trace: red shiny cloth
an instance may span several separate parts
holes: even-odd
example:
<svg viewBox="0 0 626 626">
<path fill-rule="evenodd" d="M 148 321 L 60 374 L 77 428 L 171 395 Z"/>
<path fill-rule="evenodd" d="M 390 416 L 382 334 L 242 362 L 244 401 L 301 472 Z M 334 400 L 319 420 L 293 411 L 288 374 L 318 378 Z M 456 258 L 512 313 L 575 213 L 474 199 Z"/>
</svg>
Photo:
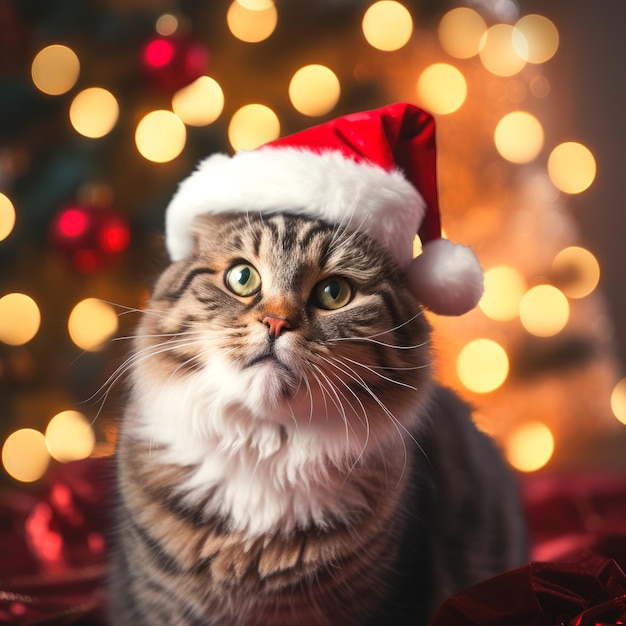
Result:
<svg viewBox="0 0 626 626">
<path fill-rule="evenodd" d="M 429 626 L 600 626 L 626 623 L 626 490 L 626 475 L 566 475 L 560 476 L 529 476 L 522 484 L 532 548 L 532 563 L 464 590 L 447 600 L 439 609 Z M 112 471 L 111 459 L 91 459 L 57 467 L 36 492 L 17 489 L 0 493 L 0 624 L 79 624 L 95 626 L 105 623 L 106 547 L 110 526 Z"/>
</svg>

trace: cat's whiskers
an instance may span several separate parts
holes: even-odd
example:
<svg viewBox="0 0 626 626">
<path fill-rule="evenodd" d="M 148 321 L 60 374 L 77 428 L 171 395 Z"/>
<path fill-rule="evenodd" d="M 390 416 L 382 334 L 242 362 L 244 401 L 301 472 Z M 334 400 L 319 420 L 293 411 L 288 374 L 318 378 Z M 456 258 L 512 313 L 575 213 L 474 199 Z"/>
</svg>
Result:
<svg viewBox="0 0 626 626">
<path fill-rule="evenodd" d="M 378 372 L 373 368 L 363 363 L 349 358 L 344 356 L 339 357 L 333 357 L 333 359 L 343 364 L 346 361 L 363 368 L 375 375 L 389 382 L 417 391 L 416 387 L 407 383 L 405 383 L 383 375 Z"/>
</svg>

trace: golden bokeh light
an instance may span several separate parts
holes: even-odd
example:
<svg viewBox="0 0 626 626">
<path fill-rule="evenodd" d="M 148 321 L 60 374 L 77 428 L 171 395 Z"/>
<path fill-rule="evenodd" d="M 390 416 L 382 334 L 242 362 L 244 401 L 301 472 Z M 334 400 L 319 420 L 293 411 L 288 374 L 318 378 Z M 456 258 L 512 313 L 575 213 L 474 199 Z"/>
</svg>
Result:
<svg viewBox="0 0 626 626">
<path fill-rule="evenodd" d="M 467 83 L 462 73 L 454 66 L 444 63 L 435 63 L 426 68 L 420 75 L 417 82 L 417 97 L 421 105 L 435 114 L 450 114 L 459 109 L 465 101 L 467 94 Z"/>
<path fill-rule="evenodd" d="M 140 154 L 149 161 L 160 163 L 168 162 L 179 156 L 185 146 L 186 140 L 186 131 L 184 123 L 175 113 L 165 110 L 156 110 L 145 115 L 138 123 L 135 134 L 135 143 Z"/>
<path fill-rule="evenodd" d="M 507 380 L 509 369 L 509 359 L 503 347 L 492 339 L 480 338 L 471 341 L 463 347 L 457 358 L 457 374 L 462 384 L 471 391 L 482 394 L 491 392 L 499 388 Z"/>
<path fill-rule="evenodd" d="M 22 428 L 12 433 L 6 440 L 2 449 L 2 463 L 5 470 L 11 477 L 20 482 L 34 482 L 43 476 L 50 462 L 50 456 L 47 449 L 44 434 L 32 428 Z"/>
<path fill-rule="evenodd" d="M 216 80 L 208 76 L 201 76 L 191 83 L 177 91 L 172 98 L 172 108 L 174 113 L 187 125 L 199 127 L 209 125 L 219 118 L 224 108 L 224 96 L 222 88 Z"/>
<path fill-rule="evenodd" d="M 300 68 L 295 72 L 290 81 L 288 91 L 290 100 L 294 108 L 303 115 L 312 116 L 321 116 L 331 111 L 336 105 L 340 97 L 341 89 L 339 80 L 333 71 L 324 65 L 312 64 Z"/>
<path fill-rule="evenodd" d="M 510 464 L 515 468 L 524 472 L 534 472 L 545 466 L 553 456 L 554 448 L 554 437 L 549 428 L 541 422 L 531 421 L 518 426 L 508 437 L 505 442 L 505 455 Z"/>
<path fill-rule="evenodd" d="M 487 28 L 485 22 L 478 12 L 466 7 L 458 7 L 447 12 L 440 21 L 438 28 L 438 38 L 443 49 L 451 56 L 462 59 L 469 58 L 478 54 L 481 46 L 481 40 Z"/>
<path fill-rule="evenodd" d="M 516 49 L 517 53 L 528 62 L 535 64 L 544 63 L 554 56 L 557 51 L 559 43 L 559 36 L 558 31 L 554 23 L 547 18 L 537 14 L 530 14 L 523 17 L 515 24 L 515 28 L 523 34 L 526 45 Z M 516 37 L 513 44 L 517 46 L 519 41 Z"/>
<path fill-rule="evenodd" d="M 550 179 L 559 190 L 569 194 L 577 194 L 586 190 L 594 181 L 596 174 L 596 164 L 594 156 L 588 148 L 578 142 L 564 142 L 555 147 L 549 155 L 547 166 Z"/>
<path fill-rule="evenodd" d="M 625 425 L 626 425 L 626 378 L 622 378 L 615 386 L 612 391 L 610 400 L 612 412 L 618 421 Z"/>
<path fill-rule="evenodd" d="M 362 32 L 367 42 L 376 49 L 384 51 L 394 51 L 400 49 L 410 40 L 413 30 L 413 21 L 410 13 L 406 7 L 400 3 L 393 0 L 381 0 L 370 5 L 364 14 L 362 21 Z"/>
<path fill-rule="evenodd" d="M 157 20 L 155 25 L 155 29 L 157 33 L 165 37 L 170 36 L 176 32 L 178 28 L 179 24 L 178 18 L 174 14 L 165 13 L 160 16 Z"/>
<path fill-rule="evenodd" d="M 549 337 L 558 334 L 568 323 L 570 312 L 569 304 L 565 295 L 557 288 L 551 285 L 542 284 L 533 287 L 527 291 L 521 299 L 519 312 L 522 325 L 529 333 L 539 337 Z"/>
<path fill-rule="evenodd" d="M 13 230 L 16 219 L 16 215 L 14 205 L 8 197 L 2 193 L 0 193 L 0 241 L 1 241 L 7 238 Z"/>
<path fill-rule="evenodd" d="M 69 113 L 70 122 L 75 130 L 82 135 L 91 138 L 101 138 L 110 132 L 117 122 L 119 115 L 119 105 L 113 94 L 104 88 L 92 87 L 79 92 L 74 98 L 70 106 Z"/>
<path fill-rule="evenodd" d="M 274 0 L 236 0 L 240 5 L 245 8 L 252 11 L 261 11 L 266 10 L 274 6 Z"/>
<path fill-rule="evenodd" d="M 80 62 L 75 52 L 65 45 L 54 44 L 44 48 L 37 53 L 31 65 L 31 75 L 34 85 L 41 91 L 49 95 L 60 95 L 69 91 L 77 82 L 80 71 Z"/>
<path fill-rule="evenodd" d="M 258 1 L 252 4 L 252 0 L 245 0 L 245 3 L 234 0 L 228 8 L 226 19 L 229 30 L 237 39 L 249 43 L 256 43 L 267 39 L 274 31 L 277 24 L 278 16 L 276 8 L 273 2 L 265 2 L 260 5 Z M 263 6 L 266 8 L 248 8 L 251 6 Z"/>
<path fill-rule="evenodd" d="M 478 305 L 486 316 L 493 320 L 502 321 L 512 320 L 518 316 L 520 302 L 526 290 L 526 283 L 524 277 L 516 268 L 506 265 L 499 265 L 486 270 L 484 276 L 484 293 Z"/>
<path fill-rule="evenodd" d="M 228 127 L 228 137 L 231 145 L 235 151 L 244 150 L 251 150 L 278 138 L 280 134 L 280 122 L 273 110 L 264 105 L 254 103 L 243 106 L 233 114 Z"/>
<path fill-rule="evenodd" d="M 28 295 L 21 293 L 10 293 L 0 298 L 0 341 L 13 346 L 22 345 L 32 340 L 39 330 L 41 319 L 40 311 L 35 301 Z"/>
<path fill-rule="evenodd" d="M 71 340 L 80 348 L 87 351 L 100 351 L 108 339 L 115 334 L 118 328 L 118 317 L 113 307 L 107 303 L 97 298 L 88 298 L 77 303 L 70 313 L 68 320 L 68 330 Z"/>
<path fill-rule="evenodd" d="M 504 77 L 513 76 L 522 70 L 526 64 L 525 59 L 516 50 L 524 50 L 524 38 L 520 31 L 515 30 L 513 26 L 506 24 L 498 24 L 488 28 L 481 39 L 479 55 L 483 66 L 490 72 L 495 75 Z M 514 37 L 516 41 L 514 46 Z"/>
<path fill-rule="evenodd" d="M 515 163 L 528 163 L 538 156 L 543 146 L 544 139 L 543 127 L 536 117 L 524 111 L 514 111 L 503 116 L 497 124 L 494 134 L 494 141 L 499 154 L 508 161 Z"/>
<path fill-rule="evenodd" d="M 571 246 L 560 251 L 555 257 L 552 264 L 552 272 L 559 280 L 560 288 L 567 297 L 574 298 L 583 298 L 593 292 L 599 283 L 600 275 L 600 266 L 594 255 L 587 249 L 576 246 Z"/>
<path fill-rule="evenodd" d="M 46 428 L 45 435 L 46 444 L 51 457 L 62 463 L 89 457 L 95 448 L 95 435 L 88 420 L 82 413 L 72 410 L 66 410 L 55 415 L 49 422 Z"/>
</svg>

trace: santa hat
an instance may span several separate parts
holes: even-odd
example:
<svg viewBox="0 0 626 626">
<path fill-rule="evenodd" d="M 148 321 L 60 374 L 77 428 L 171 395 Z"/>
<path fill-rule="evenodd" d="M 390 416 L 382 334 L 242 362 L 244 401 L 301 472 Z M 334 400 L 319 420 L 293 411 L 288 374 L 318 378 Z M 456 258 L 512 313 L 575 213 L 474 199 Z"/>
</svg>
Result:
<svg viewBox="0 0 626 626">
<path fill-rule="evenodd" d="M 400 267 L 405 270 L 417 299 L 427 308 L 439 314 L 459 315 L 473 309 L 483 293 L 483 274 L 477 259 L 469 248 L 441 238 L 436 172 L 435 126 L 432 116 L 412 104 L 398 103 L 375 110 L 348 115 L 282 138 L 250 151 L 241 151 L 232 156 L 216 154 L 202 161 L 194 173 L 181 183 L 166 212 L 166 244 L 172 261 L 183 259 L 192 249 L 191 223 L 197 215 L 228 212 L 283 213 L 307 216 L 366 233 L 382 244 Z M 423 243 L 423 253 L 413 260 L 413 242 L 416 232 Z"/>
</svg>

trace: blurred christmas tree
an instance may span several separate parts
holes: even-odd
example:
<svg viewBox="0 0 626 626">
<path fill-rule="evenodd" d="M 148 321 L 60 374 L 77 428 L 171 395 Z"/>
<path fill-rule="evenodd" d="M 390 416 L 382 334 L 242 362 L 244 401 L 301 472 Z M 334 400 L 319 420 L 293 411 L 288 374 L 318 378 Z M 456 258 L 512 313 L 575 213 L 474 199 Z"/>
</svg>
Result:
<svg viewBox="0 0 626 626">
<path fill-rule="evenodd" d="M 552 117 L 550 83 L 544 69 L 558 49 L 558 28 L 543 16 L 522 14 L 513 0 L 471 2 L 455 9 L 439 1 L 361 3 L 335 0 L 299 3 L 247 0 L 208 2 L 140 0 L 58 1 L 0 0 L 0 406 L 0 439 L 3 445 L 3 479 L 37 480 L 53 456 L 58 462 L 112 451 L 122 391 L 118 370 L 135 317 L 153 277 L 166 262 L 162 245 L 163 211 L 177 183 L 207 153 L 249 148 L 335 116 L 400 100 L 415 101 L 438 116 L 441 201 L 447 237 L 473 245 L 486 269 L 486 294 L 478 309 L 461 319 L 434 318 L 439 377 L 477 405 L 480 424 L 502 444 L 511 463 L 522 470 L 612 462 L 608 442 L 624 442 L 624 395 L 612 349 L 611 325 L 598 289 L 598 265 L 591 253 L 583 249 L 567 206 L 568 195 L 583 193 L 596 176 L 594 156 L 579 142 L 549 141 L 545 126 Z"/>
</svg>

